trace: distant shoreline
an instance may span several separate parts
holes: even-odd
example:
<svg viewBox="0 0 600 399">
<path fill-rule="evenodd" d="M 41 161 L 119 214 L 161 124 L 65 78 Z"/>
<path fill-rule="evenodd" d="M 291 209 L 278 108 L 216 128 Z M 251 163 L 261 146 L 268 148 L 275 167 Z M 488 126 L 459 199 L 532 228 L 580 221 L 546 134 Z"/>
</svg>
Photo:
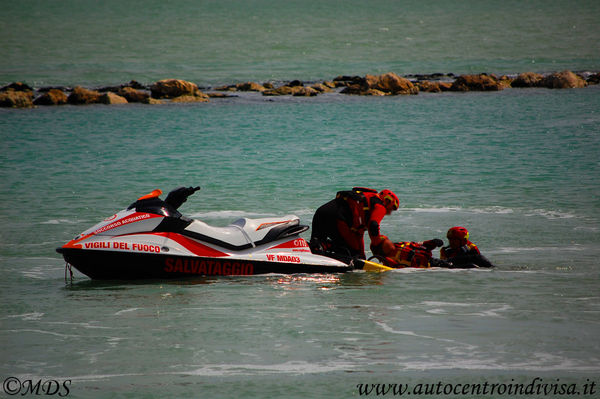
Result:
<svg viewBox="0 0 600 399">
<path fill-rule="evenodd" d="M 525 88 L 532 87 L 554 89 L 581 88 L 600 83 L 600 72 L 580 72 L 563 71 L 544 74 L 532 72 L 500 76 L 486 73 L 466 75 L 455 75 L 451 73 L 415 74 L 400 76 L 393 73 L 378 75 L 353 76 L 341 75 L 330 80 L 305 82 L 298 80 L 259 83 L 255 82 L 246 82 L 210 87 L 204 87 L 188 81 L 176 79 L 167 79 L 144 85 L 134 80 L 118 86 L 102 86 L 91 88 L 60 86 L 50 86 L 34 88 L 25 83 L 15 82 L 0 89 L 0 107 L 25 108 L 56 105 L 115 104 L 140 103 L 149 104 L 207 102 L 212 99 L 238 97 L 237 92 L 255 92 L 265 96 L 296 96 L 311 97 L 326 93 L 337 93 L 347 95 L 375 96 L 415 95 L 421 92 L 430 93 L 480 91 L 499 91 L 510 88 Z"/>
</svg>

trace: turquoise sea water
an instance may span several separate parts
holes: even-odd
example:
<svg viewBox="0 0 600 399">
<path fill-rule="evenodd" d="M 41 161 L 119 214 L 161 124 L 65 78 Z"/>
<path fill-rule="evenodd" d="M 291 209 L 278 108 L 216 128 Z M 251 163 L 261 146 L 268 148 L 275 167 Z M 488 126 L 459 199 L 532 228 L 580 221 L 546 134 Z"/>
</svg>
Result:
<svg viewBox="0 0 600 399">
<path fill-rule="evenodd" d="M 55 2 L 25 0 L 18 2 L 5 2 L 0 18 L 1 55 L 3 62 L 0 74 L 0 83 L 25 80 L 38 86 L 61 85 L 98 85 L 119 84 L 134 79 L 146 83 L 166 78 L 188 79 L 202 85 L 226 84 L 250 80 L 320 80 L 342 75 L 394 72 L 401 74 L 434 73 L 517 73 L 531 70 L 538 72 L 597 69 L 600 62 L 600 3 L 593 1 L 538 0 L 497 2 L 489 0 L 450 2 L 437 0 L 427 1 L 348 0 L 344 1 L 320 0 L 231 0 L 215 1 L 183 0 L 173 4 L 159 0 L 139 1 L 116 1 L 70 0 Z"/>
<path fill-rule="evenodd" d="M 570 90 L 512 89 L 494 93 L 449 93 L 381 98 L 351 97 L 333 93 L 311 98 L 267 98 L 251 92 L 205 104 L 41 107 L 28 110 L 0 110 L 0 379 L 67 382 L 70 397 L 334 398 L 361 397 L 359 384 L 461 384 L 505 384 L 505 394 L 433 394 L 420 397 L 570 397 L 559 389 L 536 395 L 509 394 L 507 384 L 574 384 L 581 393 L 600 382 L 600 307 L 598 258 L 600 254 L 600 87 Z M 327 79 L 342 73 L 506 72 L 598 69 L 597 2 L 460 3 L 360 2 L 256 2 L 181 2 L 178 8 L 159 3 L 63 2 L 26 2 L 8 5 L 3 13 L 0 81 L 24 80 L 35 85 L 114 84 L 136 79 L 146 83 L 164 77 L 186 78 L 206 85 L 246 80 Z M 53 249 L 156 187 L 166 191 L 180 185 L 199 185 L 203 188 L 180 209 L 186 214 L 222 226 L 241 216 L 297 214 L 308 225 L 315 210 L 340 190 L 359 185 L 393 189 L 400 197 L 401 209 L 383 221 L 382 230 L 394 240 L 442 239 L 449 226 L 465 225 L 475 243 L 499 267 L 490 271 L 400 271 L 372 274 L 229 277 L 166 282 L 93 282 L 77 272 L 73 284 L 64 284 L 64 263 Z"/>
</svg>

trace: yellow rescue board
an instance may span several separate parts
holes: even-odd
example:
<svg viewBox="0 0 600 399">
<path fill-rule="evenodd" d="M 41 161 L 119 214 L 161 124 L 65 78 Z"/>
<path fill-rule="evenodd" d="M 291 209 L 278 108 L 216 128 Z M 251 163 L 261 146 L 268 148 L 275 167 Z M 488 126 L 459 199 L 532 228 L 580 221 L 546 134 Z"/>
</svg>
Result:
<svg viewBox="0 0 600 399">
<path fill-rule="evenodd" d="M 360 260 L 360 263 L 362 263 L 362 268 L 364 271 L 371 272 L 383 272 L 395 269 L 378 263 L 366 260 Z"/>
</svg>

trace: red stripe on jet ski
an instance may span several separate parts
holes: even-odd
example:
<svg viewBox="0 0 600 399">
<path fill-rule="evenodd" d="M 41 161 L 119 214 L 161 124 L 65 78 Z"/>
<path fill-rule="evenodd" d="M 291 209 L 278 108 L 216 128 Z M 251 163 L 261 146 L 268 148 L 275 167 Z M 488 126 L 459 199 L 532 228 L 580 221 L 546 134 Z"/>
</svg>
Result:
<svg viewBox="0 0 600 399">
<path fill-rule="evenodd" d="M 157 232 L 155 233 L 151 233 L 152 235 L 156 235 L 164 237 L 174 241 L 178 243 L 188 250 L 196 255 L 200 256 L 211 257 L 222 257 L 229 256 L 228 254 L 215 249 L 200 243 L 196 241 L 176 233 L 166 232 Z"/>
<path fill-rule="evenodd" d="M 269 248 L 269 250 L 274 249 L 279 249 L 300 248 L 308 248 L 309 246 L 307 242 L 302 238 L 295 238 L 297 239 L 290 240 L 288 241 L 273 247 Z"/>
</svg>

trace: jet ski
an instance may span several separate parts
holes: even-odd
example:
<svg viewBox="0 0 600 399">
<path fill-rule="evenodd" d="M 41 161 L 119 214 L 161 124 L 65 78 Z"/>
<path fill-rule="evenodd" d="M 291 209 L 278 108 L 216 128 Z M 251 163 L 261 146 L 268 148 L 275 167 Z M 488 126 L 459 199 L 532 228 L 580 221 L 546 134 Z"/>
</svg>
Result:
<svg viewBox="0 0 600 399">
<path fill-rule="evenodd" d="M 350 259 L 347 263 L 329 257 L 312 253 L 307 242 L 299 235 L 308 229 L 295 215 L 257 219 L 241 218 L 225 227 L 214 227 L 200 220 L 192 219 L 181 214 L 177 209 L 201 187 L 179 187 L 168 194 L 165 200 L 160 199 L 161 189 L 143 196 L 126 208 L 86 230 L 57 250 L 64 258 L 68 267 L 72 266 L 92 279 L 107 280 L 165 279 L 199 276 L 240 276 L 274 273 L 284 274 L 303 273 L 341 273 L 364 267 L 364 261 L 356 262 Z"/>
</svg>

